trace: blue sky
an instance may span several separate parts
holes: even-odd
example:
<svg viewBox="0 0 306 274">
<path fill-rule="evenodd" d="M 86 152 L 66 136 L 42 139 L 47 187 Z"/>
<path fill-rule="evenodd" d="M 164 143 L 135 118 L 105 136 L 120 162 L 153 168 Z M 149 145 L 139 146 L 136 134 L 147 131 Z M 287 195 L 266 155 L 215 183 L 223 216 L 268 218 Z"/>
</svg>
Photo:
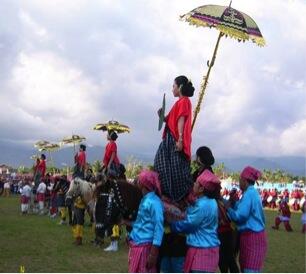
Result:
<svg viewBox="0 0 306 274">
<path fill-rule="evenodd" d="M 180 21 L 179 16 L 201 5 L 210 4 L 228 5 L 228 1 L 146 0 L 123 0 L 119 1 L 101 0 L 64 0 L 29 0 L 25 1 L 1 0 L 0 37 L 0 99 L 2 103 L 0 125 L 0 142 L 12 142 L 31 147 L 36 140 L 43 139 L 57 141 L 73 132 L 86 136 L 88 145 L 105 145 L 105 134 L 90 129 L 97 123 L 115 119 L 132 127 L 132 133 L 120 136 L 119 145 L 127 150 L 148 153 L 156 150 L 161 138 L 161 132 L 156 131 L 158 122 L 156 112 L 161 104 L 162 96 L 165 91 L 168 111 L 175 100 L 171 92 L 173 79 L 182 73 L 191 79 L 196 89 L 192 102 L 195 106 L 202 77 L 207 70 L 206 60 L 210 59 L 218 34 L 215 29 L 197 28 Z M 193 134 L 193 150 L 202 145 L 209 145 L 218 156 L 280 156 L 285 155 L 306 156 L 306 69 L 306 37 L 304 33 L 306 22 L 302 14 L 306 14 L 306 2 L 302 0 L 274 0 L 256 1 L 234 0 L 231 6 L 250 15 L 257 23 L 268 45 L 261 49 L 251 42 L 241 43 L 228 38 L 221 40 L 219 51 L 211 76 L 203 106 Z"/>
</svg>

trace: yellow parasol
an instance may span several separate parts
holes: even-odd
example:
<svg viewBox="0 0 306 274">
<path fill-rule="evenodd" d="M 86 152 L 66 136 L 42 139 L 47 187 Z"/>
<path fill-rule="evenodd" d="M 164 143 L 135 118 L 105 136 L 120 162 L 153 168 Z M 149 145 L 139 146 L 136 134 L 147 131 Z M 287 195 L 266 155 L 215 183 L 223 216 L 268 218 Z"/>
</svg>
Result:
<svg viewBox="0 0 306 274">
<path fill-rule="evenodd" d="M 50 144 L 50 142 L 49 141 L 41 140 L 39 141 L 37 141 L 34 145 L 34 147 L 39 149 L 39 148 L 43 147 L 48 144 Z"/>
<path fill-rule="evenodd" d="M 63 138 L 61 142 L 59 143 L 62 145 L 73 144 L 74 150 L 74 154 L 75 152 L 75 146 L 76 144 L 80 144 L 82 142 L 86 140 L 86 138 L 82 136 L 73 134 L 73 135 Z"/>
<path fill-rule="evenodd" d="M 128 126 L 121 124 L 117 121 L 112 120 L 106 123 L 98 124 L 93 128 L 94 130 L 111 131 L 116 131 L 118 133 L 123 133 L 127 132 L 128 133 L 130 132 L 130 128 Z"/>
<path fill-rule="evenodd" d="M 52 152 L 56 151 L 60 149 L 60 145 L 55 143 L 51 144 L 53 143 L 48 143 L 50 144 L 47 144 L 43 146 L 42 146 L 37 150 L 41 151 L 45 151 Z"/>
<path fill-rule="evenodd" d="M 51 153 L 55 151 L 58 151 L 60 149 L 60 145 L 55 143 L 49 143 L 45 145 L 40 147 L 38 150 L 41 151 L 47 151 L 49 153 L 50 161 L 52 165 L 53 167 L 54 165 L 54 164 L 53 160 L 52 155 Z"/>
</svg>

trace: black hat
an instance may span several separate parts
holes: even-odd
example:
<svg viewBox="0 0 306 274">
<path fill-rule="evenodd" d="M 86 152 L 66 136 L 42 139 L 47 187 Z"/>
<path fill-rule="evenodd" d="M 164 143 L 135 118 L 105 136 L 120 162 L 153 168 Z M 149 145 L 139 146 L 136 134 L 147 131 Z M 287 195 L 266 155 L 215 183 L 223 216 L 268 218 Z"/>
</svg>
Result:
<svg viewBox="0 0 306 274">
<path fill-rule="evenodd" d="M 196 154 L 200 159 L 201 163 L 207 166 L 212 166 L 214 164 L 215 160 L 213 155 L 211 151 L 208 147 L 204 146 L 197 148 Z"/>
</svg>

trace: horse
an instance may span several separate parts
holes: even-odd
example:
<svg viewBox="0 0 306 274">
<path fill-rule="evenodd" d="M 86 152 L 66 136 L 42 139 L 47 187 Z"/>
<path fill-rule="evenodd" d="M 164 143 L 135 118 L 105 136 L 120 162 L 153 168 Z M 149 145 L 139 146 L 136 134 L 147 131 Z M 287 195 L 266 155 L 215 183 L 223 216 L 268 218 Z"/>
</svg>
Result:
<svg viewBox="0 0 306 274">
<path fill-rule="evenodd" d="M 119 224 L 121 219 L 126 219 L 131 221 L 135 221 L 137 216 L 138 209 L 142 198 L 142 193 L 140 189 L 135 185 L 130 183 L 123 179 L 107 179 L 98 184 L 95 193 L 96 200 L 94 210 L 95 226 L 96 238 L 94 242 L 96 245 L 100 245 L 103 243 L 106 232 L 110 233 L 111 228 L 116 224 Z M 131 231 L 131 227 L 127 227 L 127 231 Z"/>
<path fill-rule="evenodd" d="M 131 183 L 123 179 L 107 179 L 97 186 L 95 193 L 96 199 L 94 214 L 96 226 L 96 239 L 95 244 L 100 245 L 103 243 L 105 232 L 109 232 L 113 225 L 120 223 L 121 219 L 124 219 L 130 221 L 135 221 L 137 216 L 139 206 L 143 196 L 140 188 L 136 186 L 135 182 Z M 185 213 L 179 209 L 178 205 L 173 205 L 169 200 L 164 197 L 162 198 L 165 209 L 165 217 L 168 221 L 182 219 L 185 217 Z M 132 227 L 126 226 L 127 231 L 130 232 Z"/>
<path fill-rule="evenodd" d="M 95 188 L 95 184 L 93 184 L 84 180 L 83 180 L 78 177 L 75 177 L 70 183 L 69 189 L 68 190 L 66 194 L 66 203 L 68 206 L 72 204 L 72 200 L 77 197 L 79 196 L 83 199 L 82 200 L 86 205 L 89 210 L 89 214 L 92 215 L 94 210 L 94 202 L 93 195 Z"/>
</svg>

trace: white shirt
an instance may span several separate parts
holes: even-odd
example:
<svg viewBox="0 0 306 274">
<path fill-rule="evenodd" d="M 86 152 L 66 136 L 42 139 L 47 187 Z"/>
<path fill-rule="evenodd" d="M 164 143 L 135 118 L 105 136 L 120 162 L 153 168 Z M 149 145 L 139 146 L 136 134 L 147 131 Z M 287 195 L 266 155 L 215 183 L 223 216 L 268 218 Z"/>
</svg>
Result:
<svg viewBox="0 0 306 274">
<path fill-rule="evenodd" d="M 38 187 L 37 189 L 37 193 L 45 193 L 46 191 L 46 184 L 43 182 L 41 182 Z"/>
<path fill-rule="evenodd" d="M 50 185 L 46 188 L 50 191 L 52 191 L 54 186 L 54 183 L 50 183 Z"/>
<path fill-rule="evenodd" d="M 7 182 L 5 183 L 4 184 L 4 188 L 6 189 L 10 188 L 10 184 Z"/>
<path fill-rule="evenodd" d="M 29 185 L 26 185 L 20 190 L 21 194 L 22 195 L 23 195 L 27 197 L 30 197 L 31 195 L 31 189 Z"/>
</svg>

